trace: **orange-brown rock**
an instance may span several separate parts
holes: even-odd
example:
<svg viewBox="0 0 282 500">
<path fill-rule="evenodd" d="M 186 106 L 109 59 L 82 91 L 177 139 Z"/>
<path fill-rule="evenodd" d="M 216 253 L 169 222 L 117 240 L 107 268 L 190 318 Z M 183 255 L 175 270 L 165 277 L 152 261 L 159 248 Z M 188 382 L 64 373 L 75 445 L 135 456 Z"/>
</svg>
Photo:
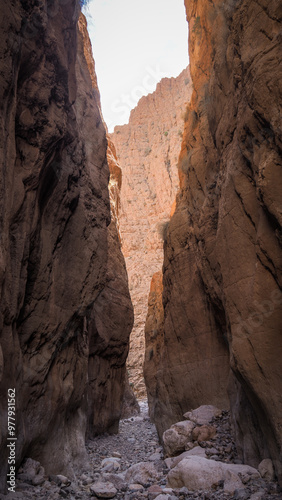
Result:
<svg viewBox="0 0 282 500">
<path fill-rule="evenodd" d="M 225 405 L 228 373 L 231 368 L 233 381 L 230 385 L 231 407 L 238 447 L 245 462 L 257 466 L 261 458 L 273 458 L 277 475 L 282 479 L 281 453 L 282 431 L 281 396 L 282 392 L 281 341 L 282 313 L 281 194 L 282 190 L 281 133 L 281 22 L 282 6 L 279 0 L 252 2 L 245 0 L 237 2 L 228 1 L 186 0 L 186 6 L 190 29 L 189 42 L 191 72 L 194 89 L 186 117 L 186 124 L 179 164 L 181 189 L 177 198 L 176 209 L 168 227 L 165 248 L 163 284 L 164 327 L 158 334 L 162 340 L 161 363 L 156 372 L 154 411 L 160 431 L 181 418 L 184 412 L 201 404 Z"/>
<path fill-rule="evenodd" d="M 128 125 L 114 127 L 115 131 L 110 136 L 115 145 L 119 163 L 122 169 L 120 224 L 123 251 L 127 266 L 130 290 L 135 312 L 135 321 L 130 343 L 131 345 L 128 361 L 129 377 L 138 396 L 146 396 L 142 370 L 145 345 L 144 338 L 144 327 L 147 311 L 147 301 L 152 275 L 160 269 L 163 259 L 163 236 L 179 184 L 177 169 L 177 162 L 180 149 L 183 129 L 183 120 L 186 104 L 190 100 L 191 88 L 189 69 L 185 69 L 177 78 L 164 78 L 157 86 L 156 91 L 149 95 L 141 98 L 137 106 L 131 113 Z"/>
<path fill-rule="evenodd" d="M 127 283 L 127 277 L 114 218 L 110 224 L 109 174 L 106 133 L 100 112 L 99 93 L 95 86 L 94 67 L 89 67 L 89 41 L 84 18 L 78 25 L 79 1 L 37 0 L 5 2 L 0 0 L 0 82 L 1 124 L 0 151 L 0 214 L 1 236 L 0 269 L 1 293 L 0 318 L 0 401 L 1 429 L 0 450 L 1 491 L 5 488 L 8 461 L 7 434 L 8 388 L 16 388 L 16 466 L 27 456 L 41 462 L 47 473 L 73 473 L 82 465 L 86 467 L 84 441 L 87 426 L 89 434 L 116 430 L 121 409 L 129 333 L 134 319 Z"/>
</svg>

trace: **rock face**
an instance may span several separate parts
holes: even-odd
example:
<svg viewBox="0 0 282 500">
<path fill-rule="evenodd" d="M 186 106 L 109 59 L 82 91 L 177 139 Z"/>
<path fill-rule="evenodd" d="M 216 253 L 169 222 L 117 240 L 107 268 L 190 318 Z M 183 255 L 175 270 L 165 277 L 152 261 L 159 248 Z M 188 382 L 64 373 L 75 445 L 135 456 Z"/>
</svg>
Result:
<svg viewBox="0 0 282 500">
<path fill-rule="evenodd" d="M 16 465 L 26 456 L 39 461 L 48 473 L 66 472 L 71 475 L 85 460 L 84 442 L 86 426 L 90 434 L 117 429 L 123 390 L 128 339 L 133 320 L 133 314 L 127 283 L 127 277 L 114 218 L 110 224 L 109 175 L 106 134 L 101 115 L 94 67 L 91 63 L 91 50 L 84 18 L 77 24 L 80 10 L 78 1 L 16 1 L 10 2 L 1 1 L 0 42 L 1 140 L 0 213 L 1 237 L 0 270 L 1 292 L 0 382 L 1 430 L 0 452 L 1 490 L 5 486 L 8 461 L 7 434 L 8 388 L 16 388 Z"/>
<path fill-rule="evenodd" d="M 130 290 L 135 314 L 135 322 L 131 337 L 128 364 L 130 382 L 134 383 L 134 389 L 139 396 L 146 396 L 142 370 L 144 349 L 145 349 L 144 328 L 147 311 L 147 301 L 152 275 L 161 269 L 163 258 L 163 237 L 179 184 L 177 169 L 177 162 L 180 150 L 185 109 L 191 94 L 191 81 L 188 67 L 176 78 L 164 78 L 157 86 L 156 91 L 149 95 L 141 98 L 137 106 L 131 113 L 128 125 L 118 126 L 110 136 L 116 147 L 118 160 L 123 171 L 121 193 L 120 227 L 123 253 L 125 257 L 128 273 Z"/>
<path fill-rule="evenodd" d="M 191 71 L 194 89 L 186 117 L 186 124 L 179 163 L 181 191 L 177 197 L 176 210 L 170 221 L 165 242 L 163 291 L 164 323 L 155 336 L 158 343 L 160 364 L 154 375 L 154 394 L 158 395 L 151 409 L 160 433 L 182 417 L 182 413 L 202 404 L 215 404 L 221 409 L 226 403 L 228 373 L 231 372 L 229 393 L 238 449 L 244 462 L 257 466 L 261 459 L 272 457 L 277 476 L 282 477 L 281 455 L 282 433 L 281 396 L 282 392 L 281 357 L 282 296 L 281 291 L 281 218 L 281 81 L 281 2 L 276 0 L 251 3 L 246 0 L 221 2 L 195 1 L 185 1 L 190 28 L 189 43 Z M 154 361 L 146 357 L 146 370 L 150 371 Z"/>
</svg>

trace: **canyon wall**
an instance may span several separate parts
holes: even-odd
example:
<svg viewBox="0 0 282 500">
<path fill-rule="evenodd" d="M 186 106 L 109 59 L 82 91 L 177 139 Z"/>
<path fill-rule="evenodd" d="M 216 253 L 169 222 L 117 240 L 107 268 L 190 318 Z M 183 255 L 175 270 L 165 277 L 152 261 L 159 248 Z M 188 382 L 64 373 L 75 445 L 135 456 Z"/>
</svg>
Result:
<svg viewBox="0 0 282 500">
<path fill-rule="evenodd" d="M 1 0 L 0 40 L 1 142 L 0 213 L 1 237 L 0 270 L 1 292 L 0 321 L 0 383 L 1 429 L 0 452 L 1 489 L 5 488 L 8 459 L 7 436 L 8 388 L 16 388 L 16 464 L 26 456 L 40 461 L 48 473 L 66 473 L 71 475 L 86 461 L 84 444 L 86 429 L 89 435 L 117 430 L 122 401 L 129 333 L 133 322 L 133 312 L 128 289 L 126 269 L 120 246 L 114 209 L 111 222 L 110 205 L 115 206 L 116 190 L 111 191 L 111 203 L 108 188 L 109 174 L 106 133 L 100 110 L 100 100 L 85 19 L 80 16 L 79 0 L 37 0 L 5 2 Z M 112 167 L 113 185 L 116 178 L 114 163 Z"/>
<path fill-rule="evenodd" d="M 280 0 L 240 1 L 185 0 L 189 26 L 189 45 L 191 72 L 194 90 L 187 111 L 187 119 L 179 162 L 180 190 L 176 202 L 176 210 L 169 223 L 165 241 L 162 304 L 152 288 L 146 329 L 147 337 L 145 374 L 148 385 L 150 410 L 160 433 L 172 423 L 182 418 L 183 413 L 204 403 L 213 403 L 222 407 L 227 405 L 227 379 L 229 374 L 229 392 L 233 423 L 239 452 L 243 461 L 256 466 L 262 458 L 272 457 L 280 481 L 282 477 L 281 455 L 282 437 L 282 374 L 281 355 L 282 351 L 281 234 L 282 209 L 281 110 L 282 83 L 281 51 L 281 24 L 282 6 Z"/>
<path fill-rule="evenodd" d="M 118 160 L 122 168 L 121 204 L 120 209 L 120 229 L 122 240 L 122 248 L 128 270 L 129 284 L 134 310 L 135 320 L 130 342 L 130 349 L 127 365 L 129 373 L 129 379 L 138 397 L 146 397 L 146 392 L 143 377 L 143 362 L 145 346 L 144 328 L 147 311 L 147 302 L 151 279 L 154 273 L 160 270 L 163 262 L 163 237 L 179 185 L 177 166 L 183 132 L 186 106 L 190 99 L 192 87 L 189 69 L 187 68 L 176 78 L 163 78 L 153 93 L 141 98 L 136 108 L 131 112 L 129 124 L 115 127 L 114 134 L 109 134 L 116 147 Z"/>
</svg>

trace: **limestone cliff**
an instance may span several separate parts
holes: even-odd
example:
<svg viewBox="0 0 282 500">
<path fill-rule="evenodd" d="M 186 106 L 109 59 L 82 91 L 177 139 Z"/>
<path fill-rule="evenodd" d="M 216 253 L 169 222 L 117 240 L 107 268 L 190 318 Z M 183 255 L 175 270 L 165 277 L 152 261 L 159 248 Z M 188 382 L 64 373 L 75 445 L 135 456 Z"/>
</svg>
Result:
<svg viewBox="0 0 282 500">
<path fill-rule="evenodd" d="M 282 476 L 281 456 L 282 432 L 281 396 L 282 392 L 281 343 L 282 314 L 281 273 L 282 263 L 281 244 L 282 196 L 281 125 L 282 68 L 281 63 L 281 22 L 282 6 L 279 0 L 252 2 L 245 0 L 229 1 L 186 0 L 189 28 L 189 43 L 191 74 L 194 88 L 187 118 L 179 164 L 181 190 L 177 197 L 176 210 L 169 224 L 165 245 L 163 284 L 164 321 L 157 326 L 161 345 L 160 362 L 157 372 L 154 366 L 154 346 L 157 341 L 148 336 L 146 372 L 155 385 L 152 390 L 151 413 L 156 421 L 160 432 L 181 417 L 184 412 L 203 403 L 226 405 L 227 379 L 230 370 L 229 394 L 238 448 L 244 461 L 256 466 L 260 459 L 269 456 L 273 459 L 278 477 Z"/>
<path fill-rule="evenodd" d="M 180 150 L 184 123 L 185 108 L 190 98 L 192 88 L 189 70 L 187 67 L 177 78 L 165 78 L 158 84 L 155 92 L 141 98 L 136 108 L 132 111 L 128 125 L 114 127 L 115 131 L 110 136 L 116 148 L 118 160 L 122 169 L 121 203 L 120 210 L 120 229 L 122 240 L 122 247 L 127 266 L 131 296 L 134 307 L 135 321 L 131 337 L 128 364 L 130 381 L 134 384 L 134 389 L 139 396 L 146 396 L 143 378 L 143 359 L 145 346 L 144 335 L 144 328 L 147 310 L 147 299 L 152 275 L 161 269 L 163 258 L 163 236 L 179 184 L 177 169 L 177 162 Z"/>
<path fill-rule="evenodd" d="M 108 185 L 109 175 L 106 132 L 102 120 L 94 67 L 91 63 L 91 51 L 84 18 L 77 24 L 80 11 L 78 0 L 59 1 L 36 0 L 5 2 L 1 0 L 0 41 L 1 142 L 0 213 L 1 237 L 0 270 L 1 292 L 0 382 L 1 430 L 0 452 L 1 490 L 6 482 L 7 460 L 7 388 L 16 388 L 16 461 L 18 466 L 25 456 L 39 460 L 49 473 L 61 471 L 70 474 L 83 463 L 85 458 L 84 443 L 86 428 L 89 434 L 116 430 L 121 408 L 128 340 L 133 318 L 124 260 L 121 252 L 114 216 L 111 223 Z"/>
</svg>

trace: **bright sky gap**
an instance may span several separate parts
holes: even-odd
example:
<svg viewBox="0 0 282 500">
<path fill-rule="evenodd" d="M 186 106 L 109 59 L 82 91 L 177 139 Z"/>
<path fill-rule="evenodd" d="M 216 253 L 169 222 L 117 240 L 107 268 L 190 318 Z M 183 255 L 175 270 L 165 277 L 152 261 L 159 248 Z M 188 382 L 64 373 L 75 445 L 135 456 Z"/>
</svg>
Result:
<svg viewBox="0 0 282 500">
<path fill-rule="evenodd" d="M 88 23 L 88 29 L 92 45 L 101 97 L 103 116 L 111 132 L 115 125 L 120 125 L 128 122 L 130 111 L 135 106 L 142 95 L 146 95 L 154 91 L 159 80 L 164 77 L 176 77 L 188 64 L 188 27 L 183 0 L 89 0 L 88 5 L 84 10 Z"/>
</svg>

